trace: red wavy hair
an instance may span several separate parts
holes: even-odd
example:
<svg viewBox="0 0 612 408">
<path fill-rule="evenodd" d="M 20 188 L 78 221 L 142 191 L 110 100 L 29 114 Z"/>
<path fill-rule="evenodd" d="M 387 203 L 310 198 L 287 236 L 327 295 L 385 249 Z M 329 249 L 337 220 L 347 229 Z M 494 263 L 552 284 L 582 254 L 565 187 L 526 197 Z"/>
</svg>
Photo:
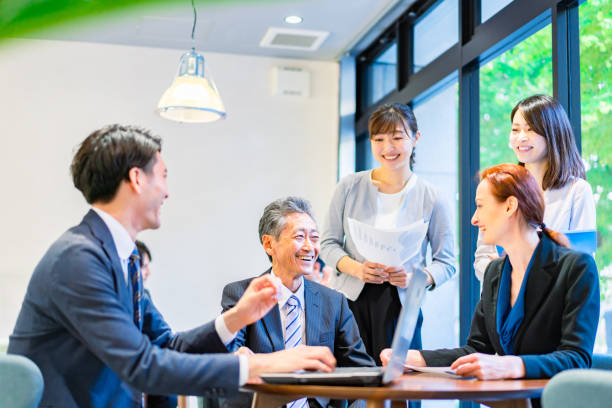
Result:
<svg viewBox="0 0 612 408">
<path fill-rule="evenodd" d="M 499 202 L 503 202 L 511 196 L 516 197 L 518 204 L 518 210 L 526 222 L 534 228 L 539 228 L 554 241 L 559 245 L 569 248 L 569 242 L 567 238 L 564 234 L 554 231 L 544 226 L 543 222 L 545 203 L 542 190 L 535 179 L 530 172 L 520 165 L 512 164 L 501 164 L 485 169 L 481 174 L 481 180 L 487 180 L 493 195 Z"/>
</svg>

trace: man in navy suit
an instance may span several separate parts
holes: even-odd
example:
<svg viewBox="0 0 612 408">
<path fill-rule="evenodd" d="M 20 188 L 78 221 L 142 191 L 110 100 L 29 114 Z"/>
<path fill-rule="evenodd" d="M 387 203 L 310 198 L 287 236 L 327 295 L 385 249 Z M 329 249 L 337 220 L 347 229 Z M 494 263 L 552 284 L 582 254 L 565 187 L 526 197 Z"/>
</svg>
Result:
<svg viewBox="0 0 612 408">
<path fill-rule="evenodd" d="M 227 353 L 226 345 L 232 342 L 236 332 L 265 315 L 276 302 L 277 290 L 270 278 L 254 280 L 238 303 L 212 322 L 182 333 L 173 333 L 151 301 L 140 296 L 142 288 L 134 242 L 139 231 L 160 227 L 160 207 L 168 196 L 165 165 L 161 155 L 161 139 L 142 129 L 129 126 L 112 125 L 95 131 L 84 140 L 74 157 L 71 168 L 74 183 L 92 207 L 79 225 L 68 230 L 51 246 L 37 266 L 31 278 L 14 331 L 10 338 L 8 352 L 27 356 L 41 368 L 45 385 L 41 407 L 141 407 L 142 393 L 159 394 L 226 395 L 236 393 L 240 385 L 264 372 L 292 371 L 305 368 L 330 370 L 336 363 L 329 350 L 320 347 L 282 354 L 238 356 Z"/>
<path fill-rule="evenodd" d="M 261 276 L 271 276 L 279 284 L 278 303 L 260 320 L 240 330 L 228 346 L 231 351 L 265 353 L 275 352 L 299 344 L 327 347 L 332 350 L 339 366 L 375 366 L 374 361 L 367 353 L 359 333 L 358 327 L 345 297 L 340 293 L 312 281 L 304 279 L 304 275 L 311 273 L 319 253 L 319 232 L 308 201 L 297 197 L 288 197 L 273 202 L 266 207 L 259 223 L 260 240 L 272 264 L 271 268 Z M 229 283 L 223 290 L 222 307 L 226 312 L 238 304 L 255 278 Z M 242 396 L 234 401 L 228 400 L 225 405 L 234 406 L 248 406 L 250 398 Z M 326 405 L 328 401 L 308 399 L 310 408 Z M 291 302 L 293 296 L 296 300 L 293 305 L 297 304 L 295 312 Z"/>
</svg>

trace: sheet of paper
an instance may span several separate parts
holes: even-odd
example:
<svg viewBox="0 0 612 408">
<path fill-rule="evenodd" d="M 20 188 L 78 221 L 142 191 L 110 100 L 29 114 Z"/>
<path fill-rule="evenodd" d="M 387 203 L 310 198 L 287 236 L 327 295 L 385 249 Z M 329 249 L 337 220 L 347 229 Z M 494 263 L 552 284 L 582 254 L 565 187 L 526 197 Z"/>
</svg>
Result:
<svg viewBox="0 0 612 408">
<path fill-rule="evenodd" d="M 450 366 L 444 367 L 418 367 L 406 364 L 405 363 L 405 368 L 415 371 L 420 372 L 433 374 L 449 378 L 462 379 L 470 379 L 474 377 L 464 377 L 456 374 L 455 371 L 450 368 Z"/>
<path fill-rule="evenodd" d="M 358 251 L 366 260 L 383 264 L 389 266 L 399 266 L 420 261 L 420 251 L 421 245 L 427 231 L 428 225 L 423 219 L 403 227 L 394 229 L 380 229 L 348 217 L 348 225 L 350 233 Z"/>
</svg>

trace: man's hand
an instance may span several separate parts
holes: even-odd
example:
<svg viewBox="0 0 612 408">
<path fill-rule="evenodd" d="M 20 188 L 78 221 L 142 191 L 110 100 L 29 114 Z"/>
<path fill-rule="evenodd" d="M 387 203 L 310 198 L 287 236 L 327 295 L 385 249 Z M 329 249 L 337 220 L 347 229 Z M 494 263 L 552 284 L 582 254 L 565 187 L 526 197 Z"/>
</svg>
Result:
<svg viewBox="0 0 612 408">
<path fill-rule="evenodd" d="M 412 272 L 406 272 L 405 268 L 400 266 L 398 267 L 392 266 L 388 266 L 385 270 L 389 277 L 388 279 L 389 283 L 395 286 L 402 288 L 406 288 L 412 276 Z"/>
<path fill-rule="evenodd" d="M 248 356 L 249 375 L 249 383 L 255 383 L 259 381 L 258 376 L 265 373 L 278 373 L 291 372 L 299 370 L 317 370 L 326 372 L 330 372 L 335 368 L 336 360 L 328 347 L 322 346 L 306 346 L 303 345 L 293 348 L 272 353 L 262 354 L 254 354 Z"/>
<path fill-rule="evenodd" d="M 419 367 L 425 367 L 426 363 L 421 353 L 417 350 L 409 350 L 404 364 Z M 381 351 L 380 357 L 383 367 L 388 365 L 392 352 L 392 348 L 386 348 Z"/>
<path fill-rule="evenodd" d="M 254 353 L 251 349 L 245 346 L 242 346 L 232 354 L 237 355 L 253 355 Z"/>
<path fill-rule="evenodd" d="M 371 262 L 364 262 L 359 269 L 357 273 L 357 277 L 364 282 L 371 283 L 380 284 L 388 280 L 389 274 L 384 270 L 388 267 L 382 264 Z"/>
<path fill-rule="evenodd" d="M 235 333 L 244 327 L 259 320 L 268 313 L 273 306 L 277 303 L 277 298 L 278 288 L 270 276 L 270 274 L 265 275 L 252 280 L 244 293 L 235 306 L 223 314 L 224 321 L 228 329 L 233 333 Z"/>
<path fill-rule="evenodd" d="M 474 353 L 459 358 L 451 365 L 451 369 L 455 370 L 458 375 L 477 378 L 483 380 L 505 379 L 512 378 L 521 378 L 525 376 L 525 369 L 524 364 L 521 358 L 517 356 L 501 356 L 478 353 Z"/>
</svg>

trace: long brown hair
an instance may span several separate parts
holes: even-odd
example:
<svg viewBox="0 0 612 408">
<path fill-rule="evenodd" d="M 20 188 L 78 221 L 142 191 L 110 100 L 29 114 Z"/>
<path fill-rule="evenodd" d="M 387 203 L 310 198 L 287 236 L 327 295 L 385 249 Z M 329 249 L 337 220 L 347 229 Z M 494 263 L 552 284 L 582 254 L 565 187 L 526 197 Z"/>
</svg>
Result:
<svg viewBox="0 0 612 408">
<path fill-rule="evenodd" d="M 514 164 L 501 164 L 485 169 L 481 175 L 481 180 L 487 180 L 493 195 L 499 202 L 504 202 L 508 197 L 513 196 L 517 199 L 518 205 L 518 210 L 526 222 L 534 228 L 539 228 L 554 241 L 559 245 L 569 248 L 569 241 L 565 235 L 547 228 L 543 223 L 545 203 L 542 191 L 532 174 L 522 166 Z"/>
<path fill-rule="evenodd" d="M 407 136 L 414 138 L 418 130 L 417 121 L 411 109 L 406 105 L 396 103 L 392 104 L 385 104 L 379 107 L 369 118 L 369 134 L 371 139 L 376 135 L 381 134 L 392 133 L 396 131 L 397 126 L 402 126 Z M 415 161 L 415 147 L 413 147 L 409 165 L 412 171 Z"/>
<path fill-rule="evenodd" d="M 544 190 L 562 187 L 569 182 L 572 177 L 586 179 L 586 172 L 575 142 L 574 135 L 569 120 L 565 111 L 558 101 L 549 96 L 540 94 L 531 96 L 520 101 L 513 109 L 510 116 L 512 122 L 516 112 L 520 110 L 525 120 L 534 132 L 544 137 L 547 143 L 547 158 L 548 166 L 542 181 L 542 186 Z"/>
</svg>

